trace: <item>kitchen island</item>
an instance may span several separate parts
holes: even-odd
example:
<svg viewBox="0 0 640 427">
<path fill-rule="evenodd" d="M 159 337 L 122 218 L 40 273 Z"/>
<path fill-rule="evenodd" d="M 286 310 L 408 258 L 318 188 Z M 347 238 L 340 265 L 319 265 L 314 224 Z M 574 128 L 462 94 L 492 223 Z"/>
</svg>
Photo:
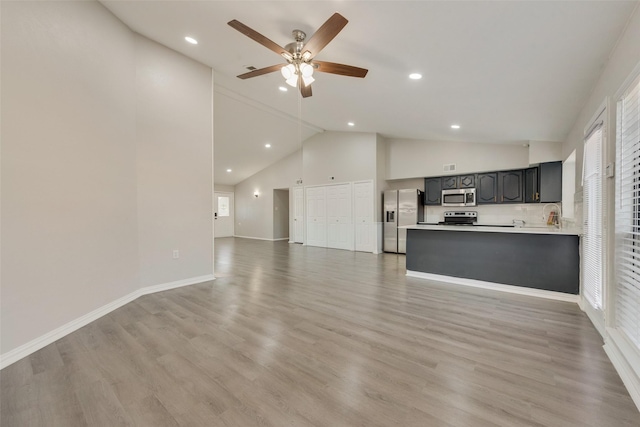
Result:
<svg viewBox="0 0 640 427">
<path fill-rule="evenodd" d="M 566 230 L 549 227 L 532 228 L 475 226 L 415 225 L 408 226 L 406 263 L 407 275 L 474 286 L 487 287 L 494 285 L 509 285 L 526 289 L 549 291 L 576 296 L 579 292 L 579 233 L 575 230 Z"/>
</svg>

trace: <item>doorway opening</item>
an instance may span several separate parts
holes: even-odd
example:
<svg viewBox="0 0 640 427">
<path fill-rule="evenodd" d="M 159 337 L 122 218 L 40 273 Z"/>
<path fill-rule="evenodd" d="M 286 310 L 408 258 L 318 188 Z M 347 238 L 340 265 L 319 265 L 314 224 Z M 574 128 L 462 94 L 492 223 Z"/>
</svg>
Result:
<svg viewBox="0 0 640 427">
<path fill-rule="evenodd" d="M 234 213 L 234 193 L 224 192 L 214 192 L 214 238 L 223 237 L 230 237 L 234 235 L 234 224 L 235 220 Z"/>
<path fill-rule="evenodd" d="M 289 240 L 289 189 L 273 189 L 273 240 Z"/>
</svg>

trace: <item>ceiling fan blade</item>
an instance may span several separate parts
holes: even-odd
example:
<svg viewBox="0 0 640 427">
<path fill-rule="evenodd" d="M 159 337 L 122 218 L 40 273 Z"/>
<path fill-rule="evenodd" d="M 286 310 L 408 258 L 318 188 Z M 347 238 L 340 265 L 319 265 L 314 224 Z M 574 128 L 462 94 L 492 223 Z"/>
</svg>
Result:
<svg viewBox="0 0 640 427">
<path fill-rule="evenodd" d="M 338 13 L 334 13 L 312 36 L 304 46 L 303 49 L 303 57 L 307 51 L 313 57 L 319 53 L 344 27 L 348 22 L 348 20 Z"/>
<path fill-rule="evenodd" d="M 237 76 L 238 78 L 242 79 L 246 79 L 259 76 L 262 75 L 281 70 L 281 68 L 288 64 L 276 64 L 278 65 L 274 65 L 267 67 L 251 71 Z"/>
<path fill-rule="evenodd" d="M 234 19 L 234 20 L 228 22 L 228 25 L 245 35 L 264 46 L 287 59 L 288 60 L 292 58 L 291 54 L 285 49 L 266 37 L 242 23 Z"/>
<path fill-rule="evenodd" d="M 354 77 L 364 78 L 369 70 L 361 68 L 348 65 L 341 64 L 323 61 L 313 61 L 312 64 L 317 67 L 316 70 L 320 72 L 330 73 L 335 74 Z"/>
<path fill-rule="evenodd" d="M 310 84 L 306 86 L 304 84 L 301 76 L 299 76 L 298 81 L 298 86 L 299 86 L 302 97 L 305 98 L 312 96 L 312 93 L 311 84 Z"/>
</svg>

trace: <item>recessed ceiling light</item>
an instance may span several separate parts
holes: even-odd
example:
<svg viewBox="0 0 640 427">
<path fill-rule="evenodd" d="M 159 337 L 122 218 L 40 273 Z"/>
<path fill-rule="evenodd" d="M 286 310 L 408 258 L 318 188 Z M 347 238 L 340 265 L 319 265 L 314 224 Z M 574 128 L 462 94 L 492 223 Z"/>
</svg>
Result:
<svg viewBox="0 0 640 427">
<path fill-rule="evenodd" d="M 286 87 L 282 86 L 281 87 L 280 85 L 279 90 L 283 92 L 287 92 L 289 90 Z"/>
<path fill-rule="evenodd" d="M 418 73 L 413 73 L 409 75 L 409 78 L 414 80 L 418 80 L 422 78 L 422 75 Z"/>
<path fill-rule="evenodd" d="M 355 126 L 354 122 L 348 122 L 348 124 L 347 122 L 348 126 Z"/>
<path fill-rule="evenodd" d="M 266 144 L 265 145 L 266 148 L 270 148 L 271 146 L 272 145 L 268 143 Z"/>
<path fill-rule="evenodd" d="M 452 127 L 450 128 L 455 129 L 460 129 L 460 125 L 454 124 L 450 126 Z"/>
<path fill-rule="evenodd" d="M 226 169 L 226 172 L 232 172 L 232 169 Z"/>
<path fill-rule="evenodd" d="M 185 40 L 188 42 L 195 45 L 198 44 L 198 41 L 195 39 L 191 37 L 187 36 L 186 35 Z"/>
</svg>

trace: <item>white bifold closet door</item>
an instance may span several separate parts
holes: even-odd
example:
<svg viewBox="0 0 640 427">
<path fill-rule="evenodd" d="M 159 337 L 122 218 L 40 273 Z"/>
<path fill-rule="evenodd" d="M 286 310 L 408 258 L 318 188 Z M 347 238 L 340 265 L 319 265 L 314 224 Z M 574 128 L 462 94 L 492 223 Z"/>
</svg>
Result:
<svg viewBox="0 0 640 427">
<path fill-rule="evenodd" d="M 356 182 L 353 187 L 354 200 L 355 242 L 355 251 L 375 252 L 374 218 L 373 182 Z"/>
<path fill-rule="evenodd" d="M 351 184 L 340 184 L 326 187 L 327 238 L 327 247 L 339 249 L 353 250 L 353 231 L 352 212 L 351 189 Z"/>
<path fill-rule="evenodd" d="M 306 189 L 306 216 L 307 220 L 306 239 L 306 244 L 312 246 L 327 247 L 326 210 L 326 191 L 325 187 L 311 187 Z"/>
</svg>

